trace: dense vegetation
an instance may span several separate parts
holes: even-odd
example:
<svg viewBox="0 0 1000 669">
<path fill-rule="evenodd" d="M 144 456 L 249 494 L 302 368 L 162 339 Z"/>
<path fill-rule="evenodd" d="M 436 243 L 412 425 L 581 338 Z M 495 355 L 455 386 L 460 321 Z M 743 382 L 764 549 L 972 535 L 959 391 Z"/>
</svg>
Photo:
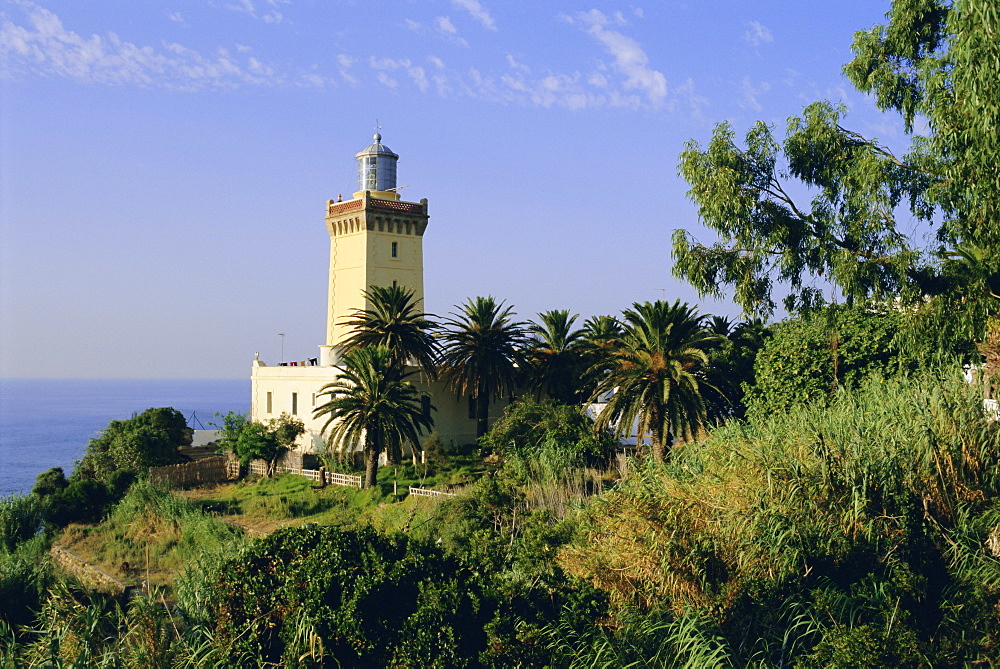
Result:
<svg viewBox="0 0 1000 669">
<path fill-rule="evenodd" d="M 333 446 L 364 448 L 366 461 L 364 489 L 321 489 L 289 475 L 181 494 L 143 482 L 145 468 L 177 459 L 185 434 L 172 410 L 159 409 L 108 426 L 69 478 L 57 468 L 41 474 L 31 495 L 0 500 L 0 658 L 4 666 L 329 666 L 462 667 L 795 666 L 991 666 L 1000 655 L 1000 429 L 983 402 L 1000 376 L 1000 263 L 996 64 L 1000 13 L 983 0 L 895 0 L 887 25 L 857 35 L 848 75 L 884 109 L 898 111 L 909 129 L 920 114 L 931 127 L 902 158 L 842 126 L 843 111 L 819 102 L 791 121 L 783 144 L 759 123 L 739 147 L 730 126 L 721 125 L 705 150 L 692 143 L 680 160 L 701 218 L 720 240 L 706 247 L 682 231 L 675 236 L 675 271 L 708 294 L 728 289 L 748 314 L 770 315 L 777 294 L 787 289 L 789 317 L 777 324 L 706 317 L 682 302 L 635 303 L 618 317 L 596 317 L 575 328 L 577 316 L 557 309 L 520 322 L 512 307 L 491 297 L 472 298 L 441 324 L 419 310 L 406 289 L 370 289 L 371 308 L 353 314 L 354 334 L 319 415 L 329 415 Z M 474 398 L 480 441 L 448 454 L 431 433 L 433 411 L 407 381 L 414 366 Z M 47 549 L 55 538 L 108 568 L 148 561 L 145 595 L 126 599 L 86 589 L 53 567 Z M 290 420 L 261 426 L 230 415 L 225 444 L 241 458 L 275 458 L 298 434 Z M 935 243 L 924 247 L 898 233 L 905 215 L 936 226 Z M 464 484 L 458 494 L 438 499 L 408 497 L 403 490 L 416 483 Z M 484 409 L 495 397 L 520 396 L 490 430 Z M 807 207 L 793 201 L 784 187 L 791 177 L 819 193 Z M 847 305 L 827 304 L 816 280 L 825 282 Z M 960 367 L 985 358 L 984 383 Z M 638 446 L 626 454 L 616 439 L 638 430 Z M 250 539 L 233 523 L 249 521 L 267 536 Z M 589 401 L 606 405 L 596 422 L 579 407 Z"/>
</svg>

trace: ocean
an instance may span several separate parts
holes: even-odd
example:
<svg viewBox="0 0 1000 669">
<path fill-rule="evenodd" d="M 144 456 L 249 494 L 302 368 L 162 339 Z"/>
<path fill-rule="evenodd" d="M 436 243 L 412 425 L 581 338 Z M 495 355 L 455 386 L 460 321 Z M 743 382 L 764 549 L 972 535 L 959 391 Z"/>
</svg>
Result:
<svg viewBox="0 0 1000 669">
<path fill-rule="evenodd" d="M 38 474 L 54 466 L 62 466 L 68 476 L 91 440 L 111 421 L 131 418 L 133 414 L 155 407 L 174 407 L 187 418 L 189 427 L 212 429 L 208 422 L 216 422 L 214 415 L 232 411 L 243 413 L 249 412 L 250 394 L 250 379 L 238 380 L 105 380 L 0 379 L 0 496 L 29 493 Z"/>
</svg>

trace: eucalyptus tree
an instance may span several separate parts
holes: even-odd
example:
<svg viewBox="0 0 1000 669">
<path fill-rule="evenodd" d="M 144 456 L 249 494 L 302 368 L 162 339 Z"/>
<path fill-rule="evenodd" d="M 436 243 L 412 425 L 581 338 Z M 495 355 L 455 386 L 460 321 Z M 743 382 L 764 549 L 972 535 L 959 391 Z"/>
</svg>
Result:
<svg viewBox="0 0 1000 669">
<path fill-rule="evenodd" d="M 328 417 L 322 428 L 323 433 L 329 432 L 330 442 L 343 450 L 351 450 L 359 443 L 363 444 L 365 463 L 364 488 L 375 485 L 379 457 L 385 451 L 388 462 L 399 463 L 404 443 L 415 448 L 424 429 L 431 430 L 433 422 L 424 396 L 406 379 L 416 372 L 406 372 L 398 367 L 392 351 L 384 346 L 367 346 L 346 351 L 338 366 L 339 372 L 334 381 L 324 386 L 320 392 L 330 398 L 314 410 L 314 417 Z"/>
<path fill-rule="evenodd" d="M 586 360 L 584 356 L 584 330 L 572 328 L 579 315 L 570 315 L 569 310 L 550 310 L 539 314 L 538 322 L 529 321 L 527 328 L 529 336 L 527 352 L 528 362 L 528 384 L 539 396 L 543 394 L 564 404 L 571 404 L 579 397 Z"/>
<path fill-rule="evenodd" d="M 412 360 L 430 379 L 436 378 L 436 361 L 438 350 L 437 342 L 432 333 L 436 326 L 432 319 L 434 315 L 422 313 L 414 289 L 395 286 L 373 286 L 362 292 L 370 306 L 366 309 L 355 309 L 349 318 L 344 320 L 344 324 L 352 328 L 352 334 L 343 342 L 344 349 L 348 351 L 368 346 L 385 346 L 391 351 L 393 365 L 403 366 Z"/>
<path fill-rule="evenodd" d="M 617 436 L 627 436 L 635 426 L 640 437 L 650 434 L 652 454 L 656 460 L 663 462 L 667 445 L 695 438 L 705 430 L 707 415 L 706 404 L 702 394 L 703 370 L 709 363 L 707 350 L 719 341 L 720 337 L 706 330 L 696 310 L 678 300 L 671 305 L 663 301 L 636 303 L 623 313 L 623 331 L 607 362 L 608 370 L 592 394 L 591 402 L 606 394 L 612 394 L 595 422 L 596 429 L 612 429 Z"/>
<path fill-rule="evenodd" d="M 885 24 L 854 35 L 854 59 L 844 68 L 848 78 L 882 110 L 899 113 L 912 142 L 908 152 L 897 155 L 883 144 L 844 127 L 845 109 L 822 101 L 809 105 L 800 116 L 790 118 L 783 142 L 762 121 L 752 126 L 741 144 L 729 123 L 720 123 L 706 147 L 690 141 L 680 158 L 679 171 L 687 181 L 701 221 L 718 241 L 704 244 L 685 230 L 674 231 L 674 273 L 694 285 L 702 295 L 722 295 L 727 288 L 747 314 L 766 316 L 774 311 L 775 283 L 782 283 L 788 310 L 807 308 L 823 299 L 816 282 L 829 282 L 851 303 L 866 297 L 924 305 L 926 296 L 937 296 L 937 311 L 964 320 L 968 334 L 980 335 L 985 317 L 997 310 L 989 293 L 1000 277 L 1000 266 L 978 265 L 989 272 L 973 297 L 959 272 L 950 271 L 946 257 L 964 244 L 989 259 L 1000 245 L 1000 85 L 995 65 L 1000 59 L 1000 16 L 994 3 L 981 0 L 894 0 Z M 928 244 L 907 234 L 920 225 L 932 230 Z M 793 194 L 808 189 L 812 201 L 801 202 Z M 927 127 L 914 133 L 918 117 Z"/>
<path fill-rule="evenodd" d="M 525 365 L 524 347 L 526 340 L 525 323 L 517 321 L 512 308 L 490 296 L 481 296 L 469 300 L 447 319 L 438 333 L 441 343 L 441 371 L 449 386 L 459 394 L 471 397 L 475 403 L 477 439 L 487 433 L 490 402 L 494 397 L 513 394 L 517 386 L 518 370 Z"/>
</svg>

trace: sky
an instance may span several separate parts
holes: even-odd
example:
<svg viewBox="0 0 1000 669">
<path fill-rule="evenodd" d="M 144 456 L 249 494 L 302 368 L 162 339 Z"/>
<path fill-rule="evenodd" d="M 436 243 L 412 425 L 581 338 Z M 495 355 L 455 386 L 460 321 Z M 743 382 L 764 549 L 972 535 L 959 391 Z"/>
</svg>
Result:
<svg viewBox="0 0 1000 669">
<path fill-rule="evenodd" d="M 715 125 L 728 120 L 740 134 L 761 119 L 783 133 L 787 118 L 818 99 L 845 105 L 849 127 L 891 145 L 905 140 L 898 120 L 882 114 L 842 76 L 854 32 L 883 22 L 890 3 L 876 0 L 830 2 L 707 0 L 639 2 L 516 2 L 493 0 L 179 0 L 168 3 L 119 0 L 1 0 L 0 5 L 0 378 L 247 378 L 255 351 L 267 362 L 315 357 L 325 335 L 329 240 L 324 223 L 325 201 L 355 192 L 354 154 L 369 145 L 377 121 L 385 144 L 398 154 L 403 200 L 429 199 L 430 222 L 424 238 L 425 309 L 445 317 L 470 297 L 489 294 L 508 302 L 524 320 L 550 309 L 569 309 L 581 317 L 618 313 L 637 301 L 661 299 L 695 302 L 702 313 L 740 316 L 731 301 L 703 299 L 671 274 L 670 234 L 681 227 L 710 242 L 677 172 L 678 157 L 688 141 L 707 142 Z"/>
</svg>

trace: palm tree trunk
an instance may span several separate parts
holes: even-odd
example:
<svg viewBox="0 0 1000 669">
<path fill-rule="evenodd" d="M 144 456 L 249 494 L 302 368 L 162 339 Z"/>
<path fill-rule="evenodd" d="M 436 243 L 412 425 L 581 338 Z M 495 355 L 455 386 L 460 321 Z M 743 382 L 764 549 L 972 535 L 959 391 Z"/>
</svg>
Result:
<svg viewBox="0 0 1000 669">
<path fill-rule="evenodd" d="M 370 450 L 366 449 L 365 454 L 365 476 L 362 488 L 370 488 L 374 486 L 377 478 L 378 458 L 377 454 Z"/>
<path fill-rule="evenodd" d="M 666 452 L 663 434 L 659 427 L 655 426 L 651 428 L 651 451 L 655 461 L 662 464 L 665 460 L 665 452 Z"/>
<path fill-rule="evenodd" d="M 377 478 L 378 461 L 380 453 L 378 436 L 373 434 L 369 431 L 366 435 L 366 441 L 364 449 L 365 465 L 365 476 L 363 488 L 370 488 L 375 486 Z"/>
</svg>

